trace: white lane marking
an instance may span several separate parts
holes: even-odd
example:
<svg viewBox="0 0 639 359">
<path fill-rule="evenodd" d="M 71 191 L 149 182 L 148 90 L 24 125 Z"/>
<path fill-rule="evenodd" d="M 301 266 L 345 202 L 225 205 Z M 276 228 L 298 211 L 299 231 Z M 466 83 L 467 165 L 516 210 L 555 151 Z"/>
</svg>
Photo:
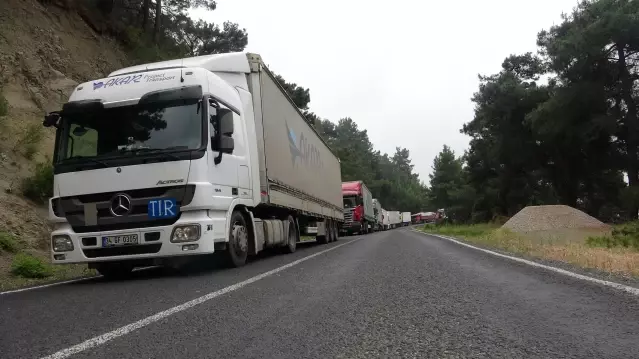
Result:
<svg viewBox="0 0 639 359">
<path fill-rule="evenodd" d="M 27 291 L 39 289 L 78 282 L 87 281 L 93 279 L 97 279 L 102 277 L 102 275 L 95 275 L 95 276 L 79 278 L 63 281 L 45 284 L 34 286 L 1 292 L 0 291 L 0 295 L 9 294 Z M 147 267 L 140 267 L 133 270 L 134 272 L 147 270 L 148 269 L 157 268 L 154 266 Z"/>
<path fill-rule="evenodd" d="M 78 282 L 85 281 L 92 279 L 100 278 L 102 276 L 98 275 L 98 276 L 87 277 L 57 282 L 46 284 L 35 286 L 23 288 L 1 292 L 0 291 L 0 295 L 3 295 L 15 293 L 27 291 L 39 289 L 56 286 L 66 284 Z"/>
<path fill-rule="evenodd" d="M 639 288 L 629 286 L 614 282 L 603 280 L 580 274 L 559 268 L 542 264 L 532 261 L 516 257 L 503 254 L 468 244 L 455 239 L 451 237 L 428 233 L 416 230 L 412 230 L 415 232 L 444 239 L 466 247 L 496 256 L 508 259 L 535 267 L 540 268 L 562 274 L 570 277 L 595 283 L 613 288 L 627 292 L 636 296 L 639 296 Z"/>
<path fill-rule="evenodd" d="M 243 281 L 224 288 L 171 308 L 135 322 L 116 329 L 107 333 L 94 337 L 74 346 L 59 351 L 53 354 L 43 357 L 43 359 L 61 359 L 104 344 L 109 341 L 125 335 L 163 319 L 228 293 L 237 290 L 250 284 L 299 264 L 310 259 L 341 247 L 345 245 L 351 244 L 361 239 L 361 237 L 353 240 L 310 255 L 269 271 L 263 273 Z"/>
</svg>

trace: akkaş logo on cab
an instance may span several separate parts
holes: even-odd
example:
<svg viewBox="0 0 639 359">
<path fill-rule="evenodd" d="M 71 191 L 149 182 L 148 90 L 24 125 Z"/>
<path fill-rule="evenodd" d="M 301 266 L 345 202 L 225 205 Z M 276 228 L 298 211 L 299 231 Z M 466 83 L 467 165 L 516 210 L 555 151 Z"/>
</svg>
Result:
<svg viewBox="0 0 639 359">
<path fill-rule="evenodd" d="M 323 168 L 323 163 L 321 159 L 320 153 L 316 146 L 309 142 L 304 133 L 300 133 L 299 139 L 293 130 L 289 127 L 287 121 L 285 124 L 289 143 L 289 147 L 291 154 L 292 165 L 295 166 L 297 157 L 301 159 L 300 160 L 305 166 L 310 167 L 308 166 Z"/>
</svg>

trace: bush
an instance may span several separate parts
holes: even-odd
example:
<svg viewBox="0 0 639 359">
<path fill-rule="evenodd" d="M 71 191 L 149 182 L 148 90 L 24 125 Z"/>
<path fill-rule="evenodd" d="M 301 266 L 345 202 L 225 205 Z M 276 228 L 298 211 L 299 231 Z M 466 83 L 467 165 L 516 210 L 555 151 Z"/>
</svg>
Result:
<svg viewBox="0 0 639 359">
<path fill-rule="evenodd" d="M 8 102 L 2 93 L 0 91 L 0 116 L 6 116 L 8 113 Z"/>
<path fill-rule="evenodd" d="M 589 246 L 596 247 L 604 247 L 609 248 L 618 247 L 633 248 L 639 250 L 639 221 L 634 221 L 615 227 L 612 232 L 612 236 L 603 236 L 589 237 L 586 242 Z"/>
<path fill-rule="evenodd" d="M 24 196 L 37 202 L 46 202 L 49 198 L 53 196 L 53 166 L 48 163 L 41 163 L 36 165 L 36 169 L 31 177 L 25 178 L 22 184 L 22 191 Z"/>
<path fill-rule="evenodd" d="M 491 223 L 483 223 L 485 224 L 462 225 L 440 224 L 424 224 L 423 230 L 427 232 L 435 233 L 452 236 L 453 237 L 460 237 L 464 238 L 469 237 L 478 237 L 486 235 L 499 228 L 498 225 Z"/>
<path fill-rule="evenodd" d="M 52 267 L 48 264 L 45 263 L 40 259 L 27 254 L 22 253 L 15 256 L 11 268 L 11 273 L 14 275 L 26 278 L 45 278 L 51 276 L 53 273 Z"/>
<path fill-rule="evenodd" d="M 37 148 L 36 144 L 29 144 L 25 146 L 25 152 L 24 154 L 27 159 L 32 160 L 37 152 Z"/>
<path fill-rule="evenodd" d="M 37 148 L 37 144 L 41 141 L 44 135 L 43 128 L 40 123 L 33 123 L 28 125 L 22 136 L 17 141 L 14 146 L 14 152 L 19 146 L 24 146 L 28 148 L 30 146 Z"/>
<path fill-rule="evenodd" d="M 17 253 L 20 249 L 20 245 L 19 241 L 16 237 L 11 234 L 4 232 L 0 232 L 0 250 L 2 250 L 11 253 Z"/>
</svg>

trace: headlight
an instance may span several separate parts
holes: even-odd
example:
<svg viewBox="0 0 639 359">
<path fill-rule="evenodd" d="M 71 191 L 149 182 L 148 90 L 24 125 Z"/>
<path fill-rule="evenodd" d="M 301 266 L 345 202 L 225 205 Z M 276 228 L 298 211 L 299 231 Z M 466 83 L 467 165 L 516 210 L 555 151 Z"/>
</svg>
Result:
<svg viewBox="0 0 639 359">
<path fill-rule="evenodd" d="M 188 225 L 182 225 L 176 226 L 173 230 L 170 241 L 173 242 L 186 242 L 195 241 L 199 240 L 201 231 L 199 224 L 190 224 Z"/>
<path fill-rule="evenodd" d="M 52 247 L 54 252 L 66 252 L 73 251 L 74 247 L 72 242 L 69 236 L 65 235 L 56 235 L 52 237 Z"/>
</svg>

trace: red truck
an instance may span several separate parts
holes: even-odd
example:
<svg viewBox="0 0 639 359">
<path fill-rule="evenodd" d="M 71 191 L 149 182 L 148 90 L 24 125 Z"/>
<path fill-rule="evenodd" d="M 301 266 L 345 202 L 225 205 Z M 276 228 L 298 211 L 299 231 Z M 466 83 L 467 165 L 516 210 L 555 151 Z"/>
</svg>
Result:
<svg viewBox="0 0 639 359">
<path fill-rule="evenodd" d="M 438 223 L 445 219 L 445 213 L 444 209 L 440 209 L 435 212 L 422 212 L 415 214 L 411 217 L 412 224 L 431 223 Z"/>
<path fill-rule="evenodd" d="M 346 234 L 361 233 L 368 233 L 374 230 L 376 221 L 375 217 L 372 194 L 362 181 L 342 182 L 342 191 L 344 210 L 344 222 L 341 231 Z"/>
</svg>

